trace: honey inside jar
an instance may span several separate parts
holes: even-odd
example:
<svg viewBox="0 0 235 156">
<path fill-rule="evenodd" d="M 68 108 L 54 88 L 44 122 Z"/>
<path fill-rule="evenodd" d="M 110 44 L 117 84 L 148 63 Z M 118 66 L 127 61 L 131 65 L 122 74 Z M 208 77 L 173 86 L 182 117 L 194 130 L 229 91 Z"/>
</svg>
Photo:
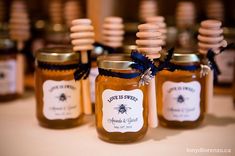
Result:
<svg viewBox="0 0 235 156">
<path fill-rule="evenodd" d="M 4 102 L 16 99 L 22 96 L 24 90 L 23 75 L 24 77 L 23 57 L 24 56 L 17 51 L 15 42 L 9 39 L 8 35 L 3 34 L 5 33 L 0 32 L 0 83 L 0 102 Z"/>
<path fill-rule="evenodd" d="M 209 95 L 206 95 L 206 76 L 201 76 L 200 59 L 196 54 L 190 53 L 185 54 L 175 53 L 173 57 L 172 63 L 176 70 L 172 72 L 167 70 L 160 71 L 156 76 L 157 92 L 157 106 L 158 116 L 160 124 L 167 127 L 176 128 L 193 128 L 200 125 L 204 118 L 206 109 L 206 97 Z"/>
<path fill-rule="evenodd" d="M 74 81 L 74 73 L 77 67 L 78 69 L 79 58 L 79 54 L 71 51 L 73 50 L 66 48 L 46 48 L 48 49 L 43 49 L 38 52 L 36 57 L 37 61 L 37 67 L 35 73 L 35 77 L 36 85 L 35 89 L 36 93 L 37 111 L 37 117 L 41 126 L 52 128 L 67 128 L 76 126 L 82 122 L 83 110 L 81 102 L 81 81 Z"/>
<path fill-rule="evenodd" d="M 148 125 L 147 122 L 147 106 L 146 87 L 144 86 L 139 87 L 139 82 L 140 78 L 138 77 L 128 79 L 112 76 L 103 75 L 100 73 L 96 79 L 96 105 L 95 109 L 96 119 L 96 127 L 98 134 L 101 139 L 109 142 L 122 143 L 126 143 L 135 141 L 143 137 L 146 133 Z M 104 56 L 98 57 L 98 67 L 101 69 L 107 70 L 111 72 L 126 74 L 134 74 L 138 72 L 130 68 L 129 65 L 132 63 L 127 55 L 108 55 Z"/>
</svg>

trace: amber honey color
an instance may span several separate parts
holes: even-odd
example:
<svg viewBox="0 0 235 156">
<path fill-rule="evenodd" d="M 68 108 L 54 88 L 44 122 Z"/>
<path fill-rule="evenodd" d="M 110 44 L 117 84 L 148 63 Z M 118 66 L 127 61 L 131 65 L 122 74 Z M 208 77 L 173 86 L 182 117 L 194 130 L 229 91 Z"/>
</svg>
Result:
<svg viewBox="0 0 235 156">
<path fill-rule="evenodd" d="M 0 67 L 2 72 L 0 72 L 0 82 L 3 83 L 4 86 L 1 87 L 0 97 L 0 101 L 8 101 L 21 97 L 23 93 L 23 84 L 22 79 L 23 71 L 23 66 L 21 66 L 22 68 L 17 68 L 17 63 L 19 67 L 19 63 L 17 58 L 19 54 L 9 54 L 7 55 L 1 55 L 0 58 Z M 16 75 L 17 73 L 18 75 L 17 77 Z M 9 76 L 8 78 L 6 77 Z M 18 76 L 18 80 L 17 79 Z"/>
<path fill-rule="evenodd" d="M 158 117 L 161 125 L 168 127 L 177 128 L 192 128 L 198 126 L 203 120 L 205 115 L 206 107 L 206 90 L 205 86 L 206 81 L 206 77 L 200 77 L 200 68 L 197 70 L 188 71 L 186 70 L 177 70 L 172 72 L 165 70 L 158 73 L 156 78 L 157 90 L 157 105 Z M 187 66 L 191 64 L 177 64 L 183 66 Z M 199 64 L 194 64 L 197 65 Z"/>
<path fill-rule="evenodd" d="M 47 61 L 42 63 L 47 66 L 47 68 L 39 66 L 40 61 L 37 62 L 37 67 L 35 73 L 35 77 L 36 87 L 35 87 L 37 107 L 36 106 L 37 113 L 37 117 L 41 126 L 52 128 L 68 128 L 73 127 L 78 125 L 82 122 L 83 110 L 81 100 L 81 81 L 74 81 L 74 75 L 75 69 L 51 69 L 51 66 L 57 66 L 57 68 L 65 67 L 68 65 L 76 64 L 77 62 L 73 60 L 66 58 L 66 61 L 61 60 L 61 63 L 51 62 Z M 41 55 L 50 55 L 46 53 Z M 71 54 L 67 53 L 67 56 Z"/>
<path fill-rule="evenodd" d="M 140 77 L 130 78 L 121 78 L 113 76 L 110 76 L 99 74 L 96 79 L 96 103 L 95 107 L 96 123 L 96 127 L 98 135 L 101 139 L 109 142 L 120 143 L 126 143 L 135 141 L 141 138 L 146 134 L 148 126 L 148 110 L 146 92 L 146 86 L 139 87 L 139 83 Z M 110 72 L 121 73 L 127 74 L 136 73 L 137 71 L 130 69 L 125 69 L 125 67 L 128 67 L 128 61 L 120 60 L 120 58 L 112 58 L 108 57 L 104 57 L 107 64 L 99 66 L 101 61 L 102 63 L 102 58 L 100 61 L 98 57 L 98 67 L 105 67 L 102 69 L 106 69 Z"/>
<path fill-rule="evenodd" d="M 16 99 L 17 98 L 22 96 L 24 91 L 24 86 L 23 75 L 24 77 L 23 55 L 16 49 L 16 45 L 15 42 L 10 39 L 7 35 L 2 32 L 0 27 L 0 77 L 0 102 L 4 102 Z"/>
<path fill-rule="evenodd" d="M 143 126 L 136 132 L 124 132 L 126 133 L 118 132 L 109 132 L 105 130 L 102 123 L 103 117 L 102 106 L 103 108 L 102 94 L 106 89 L 110 89 L 116 91 L 129 91 L 137 89 L 140 89 L 143 93 L 147 92 L 145 87 L 138 88 L 138 84 L 139 78 L 129 79 L 128 80 L 119 78 L 103 76 L 98 76 L 96 80 L 96 93 L 97 97 L 96 102 L 96 125 L 98 134 L 101 139 L 112 142 L 132 142 L 141 138 L 146 134 L 147 128 L 148 127 L 147 120 L 147 99 L 145 96 L 144 99 L 143 104 L 144 110 L 142 114 L 143 118 Z"/>
</svg>

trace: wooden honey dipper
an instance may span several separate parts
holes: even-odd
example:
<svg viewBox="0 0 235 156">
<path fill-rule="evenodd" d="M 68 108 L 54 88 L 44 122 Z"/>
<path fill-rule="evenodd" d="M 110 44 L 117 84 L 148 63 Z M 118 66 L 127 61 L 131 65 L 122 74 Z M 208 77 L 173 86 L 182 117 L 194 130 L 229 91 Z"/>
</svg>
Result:
<svg viewBox="0 0 235 156">
<path fill-rule="evenodd" d="M 118 17 L 106 17 L 104 21 L 102 35 L 103 33 L 103 39 L 104 45 L 106 45 L 113 48 L 117 48 L 122 46 L 123 44 L 122 42 L 124 38 L 123 36 L 124 34 L 124 26 L 122 18 Z"/>
<path fill-rule="evenodd" d="M 157 25 L 153 24 L 142 24 L 138 26 L 139 31 L 136 35 L 139 39 L 136 40 L 137 48 L 140 52 L 146 55 L 151 59 L 155 59 L 160 57 L 161 56 L 159 52 L 162 50 L 161 44 L 162 45 L 163 44 L 163 40 L 161 38 L 162 34 L 158 31 L 159 27 Z M 158 123 L 157 115 L 156 98 L 156 93 L 155 78 L 151 79 L 150 84 L 146 87 L 148 87 L 148 94 L 149 114 L 149 123 L 150 127 L 157 127 Z"/>
<path fill-rule="evenodd" d="M 205 12 L 206 11 L 207 18 L 212 19 L 221 20 L 219 21 L 224 21 L 224 5 L 222 1 L 220 0 L 209 0 L 207 4 L 206 8 Z"/>
<path fill-rule="evenodd" d="M 157 30 L 162 33 L 162 36 L 160 38 L 162 39 L 163 43 L 161 46 L 165 46 L 166 42 L 167 34 L 167 30 L 165 20 L 166 19 L 162 16 L 154 16 L 152 17 L 147 17 L 146 20 L 147 23 L 150 23 L 158 25 L 159 29 Z"/>
<path fill-rule="evenodd" d="M 177 27 L 184 28 L 190 27 L 194 25 L 195 23 L 196 16 L 194 3 L 193 2 L 189 2 L 183 1 L 185 2 L 180 2 L 177 4 L 176 13 L 176 23 Z"/>
<path fill-rule="evenodd" d="M 72 21 L 71 34 L 70 36 L 73 47 L 73 50 L 76 52 L 80 52 L 81 54 L 81 62 L 84 64 L 88 63 L 88 51 L 93 49 L 94 37 L 94 29 L 92 25 L 91 24 L 91 20 L 87 19 L 77 19 Z M 90 85 L 88 77 L 87 79 L 82 79 L 82 96 L 84 108 L 84 113 L 87 114 L 91 114 L 92 112 L 91 104 L 90 91 Z"/>
<path fill-rule="evenodd" d="M 141 21 L 145 21 L 147 17 L 149 17 L 156 16 L 158 11 L 157 1 L 155 0 L 142 0 L 140 1 L 139 12 L 139 16 Z"/>
<path fill-rule="evenodd" d="M 198 46 L 198 51 L 206 57 L 208 50 L 211 49 L 216 53 L 218 53 L 220 52 L 220 48 L 223 47 L 227 46 L 227 42 L 224 39 L 223 34 L 223 30 L 221 27 L 222 23 L 220 21 L 214 20 L 204 20 L 206 21 L 202 21 L 199 30 L 198 41 L 199 39 Z M 206 85 L 207 83 L 206 89 L 206 93 L 207 101 L 206 101 L 208 109 L 207 107 L 207 109 L 210 114 L 211 110 L 213 97 L 213 71 L 210 70 L 206 79 Z"/>
<path fill-rule="evenodd" d="M 227 46 L 227 42 L 224 40 L 223 33 L 223 29 L 221 28 L 222 24 L 220 21 L 214 20 L 206 20 L 201 22 L 201 25 L 199 29 L 199 33 L 198 37 L 199 43 L 198 41 L 199 52 L 205 55 L 206 55 L 209 49 L 212 49 L 217 55 L 220 51 L 221 47 L 225 47 Z"/>
<path fill-rule="evenodd" d="M 79 1 L 73 0 L 69 0 L 65 2 L 64 11 L 64 15 L 65 23 L 69 28 L 71 25 L 73 20 L 80 18 L 81 18 L 81 7 Z"/>
<path fill-rule="evenodd" d="M 10 17 L 9 28 L 9 32 L 10 36 L 12 39 L 17 41 L 17 48 L 18 50 L 22 50 L 24 46 L 24 42 L 28 40 L 30 37 L 30 22 L 27 11 L 26 5 L 24 1 L 21 1 L 17 0 L 12 2 Z"/>
<path fill-rule="evenodd" d="M 50 0 L 49 7 L 48 11 L 49 10 L 50 21 L 51 19 L 52 24 L 59 24 L 63 23 L 62 12 L 63 12 L 62 7 L 62 1 L 60 0 Z"/>
</svg>

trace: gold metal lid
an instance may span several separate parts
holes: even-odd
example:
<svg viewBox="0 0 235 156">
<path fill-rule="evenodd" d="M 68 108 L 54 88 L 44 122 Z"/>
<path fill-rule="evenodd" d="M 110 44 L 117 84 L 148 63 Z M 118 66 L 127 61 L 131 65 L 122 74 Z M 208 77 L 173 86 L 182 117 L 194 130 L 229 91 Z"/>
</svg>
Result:
<svg viewBox="0 0 235 156">
<path fill-rule="evenodd" d="M 200 62 L 200 58 L 199 55 L 201 54 L 190 52 L 181 52 L 175 51 L 171 60 L 172 63 L 193 63 Z M 165 57 L 167 53 L 161 53 L 163 54 L 162 57 Z"/>
<path fill-rule="evenodd" d="M 110 54 L 106 55 L 103 55 L 98 57 L 97 59 L 98 63 L 98 67 L 101 68 L 105 69 L 122 70 L 129 70 L 131 69 L 130 65 L 133 63 L 130 57 L 130 55 L 124 54 Z"/>
<path fill-rule="evenodd" d="M 234 37 L 235 35 L 235 28 L 229 27 L 224 27 L 223 30 L 224 32 L 223 33 L 225 36 L 226 37 L 230 36 L 228 37 Z"/>
<path fill-rule="evenodd" d="M 124 53 L 129 54 L 133 51 L 131 50 L 136 50 L 137 49 L 137 45 L 125 45 L 123 48 Z"/>
<path fill-rule="evenodd" d="M 51 63 L 60 62 L 64 62 L 75 61 L 79 61 L 80 57 L 80 54 L 75 52 L 73 52 L 72 48 L 66 47 L 53 47 L 51 48 L 46 48 L 38 50 L 36 54 L 36 58 L 38 61 L 47 62 L 53 62 Z"/>
</svg>

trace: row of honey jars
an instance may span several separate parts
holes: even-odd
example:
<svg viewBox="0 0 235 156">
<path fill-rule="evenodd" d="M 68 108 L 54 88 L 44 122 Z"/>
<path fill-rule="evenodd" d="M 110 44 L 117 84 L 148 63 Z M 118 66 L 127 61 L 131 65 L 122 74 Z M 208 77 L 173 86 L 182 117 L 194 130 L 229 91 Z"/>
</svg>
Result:
<svg viewBox="0 0 235 156">
<path fill-rule="evenodd" d="M 81 100 L 81 81 L 74 79 L 74 74 L 77 69 L 79 69 L 80 55 L 74 52 L 69 48 L 58 47 L 54 48 L 48 48 L 39 50 L 36 55 L 36 64 L 35 79 L 36 83 L 35 87 L 37 107 L 37 117 L 41 126 L 52 128 L 67 128 L 76 126 L 81 123 L 83 114 L 83 110 Z"/>
<path fill-rule="evenodd" d="M 201 67 L 201 63 L 200 59 L 198 55 L 194 53 L 181 53 L 175 52 L 171 61 L 171 67 L 174 71 L 173 72 L 166 70 L 161 71 L 157 74 L 156 78 L 157 98 L 157 108 L 158 116 L 160 124 L 167 127 L 178 128 L 192 128 L 198 126 L 202 122 L 205 115 L 206 107 L 206 98 L 210 95 L 207 95 L 206 86 L 207 81 L 206 76 L 202 74 Z"/>
<path fill-rule="evenodd" d="M 96 103 L 95 107 L 96 115 L 96 128 L 99 136 L 102 140 L 119 143 L 133 142 L 145 136 L 148 128 L 148 113 L 147 90 L 146 86 L 139 86 L 140 76 L 140 72 L 130 67 L 133 63 L 129 55 L 114 54 L 112 55 L 105 55 L 98 57 L 98 62 L 99 74 L 96 79 Z M 69 49 L 53 48 L 41 50 L 37 53 L 36 83 L 37 115 L 39 122 L 42 126 L 53 128 L 66 128 L 76 126 L 81 122 L 83 111 L 81 100 L 81 90 L 80 81 L 74 81 L 74 72 L 79 66 L 79 54 L 73 52 Z M 198 126 L 204 118 L 206 106 L 206 93 L 205 89 L 206 81 L 206 77 L 200 75 L 201 69 L 199 56 L 193 53 L 181 54 L 177 53 L 173 55 L 172 65 L 176 70 L 173 72 L 165 70 L 158 73 L 156 79 L 157 83 L 158 113 L 159 120 L 162 125 L 170 127 L 179 127 L 190 128 Z"/>
<path fill-rule="evenodd" d="M 7 26 L 3 24 L 0 24 L 0 87 L 0 102 L 13 100 L 14 99 L 21 97 L 24 91 L 24 77 L 23 56 L 16 48 L 16 43 L 10 39 L 8 35 Z"/>
</svg>

